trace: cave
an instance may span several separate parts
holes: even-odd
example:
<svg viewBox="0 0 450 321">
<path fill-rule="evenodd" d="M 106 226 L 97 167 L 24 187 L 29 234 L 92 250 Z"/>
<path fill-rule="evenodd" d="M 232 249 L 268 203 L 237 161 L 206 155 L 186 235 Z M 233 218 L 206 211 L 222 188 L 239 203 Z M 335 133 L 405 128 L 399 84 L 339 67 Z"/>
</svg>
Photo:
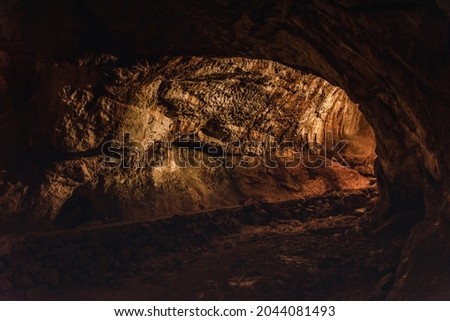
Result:
<svg viewBox="0 0 450 321">
<path fill-rule="evenodd" d="M 2 138 L 0 213 L 1 248 L 0 263 L 0 298 L 9 299 L 236 300 L 450 300 L 449 155 L 448 149 L 450 85 L 450 2 L 446 0 L 262 1 L 153 1 L 15 0 L 0 3 L 0 131 Z"/>
</svg>

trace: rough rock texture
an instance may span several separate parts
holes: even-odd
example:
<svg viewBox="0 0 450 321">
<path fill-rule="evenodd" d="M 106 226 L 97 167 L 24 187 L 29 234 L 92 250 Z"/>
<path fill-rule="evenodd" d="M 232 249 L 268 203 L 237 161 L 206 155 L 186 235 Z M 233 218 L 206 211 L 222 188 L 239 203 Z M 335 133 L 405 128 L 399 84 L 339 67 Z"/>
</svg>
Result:
<svg viewBox="0 0 450 321">
<path fill-rule="evenodd" d="M 112 4 L 106 1 L 20 1 L 2 2 L 0 46 L 6 53 L 1 57 L 8 57 L 6 81 L 13 95 L 10 99 L 18 103 L 26 101 L 40 80 L 35 68 L 37 57 L 56 62 L 75 61 L 87 53 L 114 54 L 124 63 L 138 57 L 159 57 L 165 55 L 205 55 L 240 56 L 271 59 L 298 68 L 309 69 L 345 89 L 353 100 L 360 104 L 377 137 L 378 173 L 382 185 L 379 209 L 380 217 L 386 219 L 398 216 L 399 222 L 411 226 L 422 219 L 412 232 L 404 254 L 403 264 L 397 275 L 391 298 L 448 298 L 448 279 L 450 244 L 449 210 L 450 206 L 449 173 L 450 155 L 447 135 L 449 131 L 450 71 L 449 0 L 418 0 L 410 1 L 365 0 L 351 1 L 342 0 L 301 2 L 297 1 L 239 2 L 228 0 L 207 2 L 199 1 L 116 1 Z M 96 63 L 96 59 L 87 59 L 90 64 Z M 20 113 L 27 109 L 21 105 Z"/>
<path fill-rule="evenodd" d="M 349 299 L 354 300 L 383 298 L 386 294 L 384 275 L 394 269 L 399 253 L 399 240 L 380 237 L 369 231 L 362 214 L 370 210 L 377 198 L 375 188 L 284 202 L 278 204 L 262 203 L 204 212 L 196 215 L 181 215 L 156 221 L 132 223 L 119 223 L 104 225 L 100 228 L 84 228 L 59 231 L 40 232 L 20 236 L 5 248 L 0 248 L 0 299 L 5 300 L 73 300 L 82 299 L 107 300 L 125 298 L 129 300 L 219 299 L 331 299 Z M 253 281 L 251 289 L 239 289 L 240 279 Z M 199 285 L 207 293 L 197 298 Z M 381 288 L 374 287 L 380 277 Z M 357 203 L 360 211 L 353 211 Z"/>
<path fill-rule="evenodd" d="M 251 199 L 262 201 L 275 201 L 324 194 L 334 191 L 367 187 L 368 179 L 330 160 L 320 166 L 325 155 L 366 173 L 373 173 L 374 147 L 374 134 L 357 107 L 342 90 L 315 76 L 304 74 L 274 62 L 244 59 L 211 59 L 182 57 L 153 64 L 143 63 L 133 66 L 117 68 L 56 65 L 43 62 L 39 63 L 41 84 L 25 104 L 34 108 L 28 116 L 35 120 L 26 133 L 32 151 L 42 156 L 43 177 L 26 181 L 33 189 L 21 185 L 22 181 L 10 186 L 3 198 L 4 205 L 15 204 L 9 214 L 24 212 L 35 217 L 48 217 L 63 226 L 71 227 L 94 220 L 115 219 L 128 220 L 166 217 L 178 213 L 237 205 Z M 348 140 L 342 151 L 332 149 L 341 140 Z M 307 150 L 316 155 L 308 158 Z M 9 215 L 5 208 L 3 215 Z"/>
</svg>

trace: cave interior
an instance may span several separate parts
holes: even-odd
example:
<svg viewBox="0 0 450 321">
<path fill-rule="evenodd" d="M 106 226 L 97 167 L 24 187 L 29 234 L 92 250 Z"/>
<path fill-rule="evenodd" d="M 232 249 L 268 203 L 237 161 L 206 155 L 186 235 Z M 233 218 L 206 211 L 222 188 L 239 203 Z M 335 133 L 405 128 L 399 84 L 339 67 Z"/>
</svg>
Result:
<svg viewBox="0 0 450 321">
<path fill-rule="evenodd" d="M 215 0 L 163 1 L 7 0 L 0 3 L 0 180 L 0 299 L 9 300 L 450 300 L 450 155 L 448 146 L 450 89 L 450 0 L 415 0 L 253 1 Z"/>
</svg>

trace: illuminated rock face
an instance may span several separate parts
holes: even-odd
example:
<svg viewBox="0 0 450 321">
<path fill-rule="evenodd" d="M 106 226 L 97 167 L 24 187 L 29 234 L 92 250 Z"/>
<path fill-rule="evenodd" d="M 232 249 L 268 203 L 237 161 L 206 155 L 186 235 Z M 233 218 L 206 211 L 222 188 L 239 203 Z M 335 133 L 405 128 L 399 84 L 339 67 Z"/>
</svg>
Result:
<svg viewBox="0 0 450 321">
<path fill-rule="evenodd" d="M 1 100 L 11 100 L 15 106 L 12 110 L 2 103 L 2 115 L 8 119 L 8 126 L 2 126 L 2 132 L 16 139 L 2 142 L 3 148 L 11 151 L 9 159 L 20 168 L 24 167 L 25 152 L 40 150 L 47 155 L 49 140 L 34 139 L 48 136 L 54 116 L 60 111 L 52 109 L 57 103 L 33 108 L 27 103 L 40 83 L 40 76 L 46 72 L 42 62 L 57 62 L 61 67 L 66 62 L 75 62 L 86 53 L 94 53 L 94 59 L 83 59 L 88 67 L 101 61 L 100 54 L 115 54 L 119 59 L 118 64 L 126 64 L 136 58 L 158 58 L 167 55 L 209 55 L 271 59 L 299 69 L 310 70 L 344 89 L 361 108 L 374 130 L 377 142 L 377 171 L 381 187 L 380 218 L 385 219 L 399 214 L 400 222 L 417 221 L 426 217 L 412 232 L 392 294 L 392 298 L 438 297 L 447 293 L 450 245 L 450 230 L 448 223 L 450 208 L 449 172 L 450 157 L 447 134 L 449 130 L 450 75 L 449 4 L 448 0 L 430 1 L 389 1 L 381 0 L 300 2 L 287 0 L 251 3 L 230 1 L 219 1 L 206 4 L 202 1 L 125 1 L 100 1 L 55 1 L 2 3 L 0 42 L 3 53 L 0 63 L 7 86 L 0 84 Z M 23 189 L 16 183 L 6 190 L 9 195 L 23 195 Z M 86 181 L 82 176 L 64 185 L 79 185 Z M 78 78 L 90 72 L 90 67 L 79 69 Z M 5 206 L 15 208 L 16 202 L 6 202 Z M 4 96 L 5 88 L 13 95 L 9 98 Z M 27 189 L 36 192 L 37 186 Z M 65 81 L 54 79 L 59 85 Z M 41 160 L 35 153 L 33 160 Z M 14 177 L 14 181 L 20 182 L 21 178 Z"/>
<path fill-rule="evenodd" d="M 27 210 L 35 217 L 47 217 L 64 226 L 74 226 L 94 220 L 115 219 L 127 220 L 157 218 L 185 212 L 239 205 L 249 200 L 274 202 L 366 187 L 369 180 L 356 172 L 373 173 L 374 137 L 370 127 L 355 105 L 342 90 L 315 76 L 299 72 L 275 62 L 237 58 L 223 59 L 181 57 L 162 61 L 152 65 L 146 63 L 128 67 L 109 69 L 107 77 L 100 75 L 103 66 L 92 68 L 81 76 L 78 67 L 43 64 L 42 85 L 30 101 L 30 106 L 49 105 L 54 112 L 46 131 L 42 132 L 40 127 L 34 128 L 30 139 L 51 151 L 42 179 L 33 183 L 39 187 L 25 194 L 16 184 L 10 187 L 11 195 L 4 200 L 22 196 L 17 212 Z M 46 110 L 35 117 L 47 120 Z"/>
</svg>

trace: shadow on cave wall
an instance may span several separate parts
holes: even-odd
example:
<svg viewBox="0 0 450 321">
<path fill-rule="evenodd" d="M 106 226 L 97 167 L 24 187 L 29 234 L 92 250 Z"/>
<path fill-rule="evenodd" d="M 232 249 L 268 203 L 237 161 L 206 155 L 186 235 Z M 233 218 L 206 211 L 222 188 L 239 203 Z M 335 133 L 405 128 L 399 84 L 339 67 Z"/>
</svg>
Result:
<svg viewBox="0 0 450 321">
<path fill-rule="evenodd" d="M 105 194 L 95 190 L 90 185 L 85 185 L 75 190 L 73 194 L 62 206 L 54 222 L 56 226 L 68 229 L 79 227 L 87 224 L 104 223 L 118 221 L 121 217 L 119 211 L 115 210 L 113 205 L 113 200 L 107 200 Z"/>
</svg>

